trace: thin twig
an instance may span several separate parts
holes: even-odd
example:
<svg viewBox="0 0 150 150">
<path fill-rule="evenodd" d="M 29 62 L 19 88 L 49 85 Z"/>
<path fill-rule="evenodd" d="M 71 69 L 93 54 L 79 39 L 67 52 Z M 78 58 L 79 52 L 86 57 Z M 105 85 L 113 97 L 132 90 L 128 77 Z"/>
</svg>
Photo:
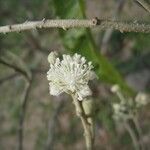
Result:
<svg viewBox="0 0 150 150">
<path fill-rule="evenodd" d="M 64 102 L 64 100 L 62 99 L 58 102 L 57 103 L 57 104 L 52 115 L 52 116 L 49 121 L 48 130 L 48 136 L 46 144 L 46 149 L 44 150 L 53 150 L 53 143 L 55 131 L 56 126 L 57 122 L 57 118 L 59 114 L 61 109 Z"/>
<path fill-rule="evenodd" d="M 42 21 L 27 21 L 21 24 L 8 25 L 0 27 L 0 33 L 5 33 L 3 34 L 10 32 L 18 32 L 26 30 L 36 29 L 41 28 L 61 28 L 65 30 L 69 28 L 81 27 L 84 28 L 90 28 L 98 26 L 102 29 L 113 28 L 120 31 L 121 32 L 135 32 L 150 33 L 150 24 L 137 23 L 131 22 L 130 23 L 118 21 L 106 20 L 94 18 L 95 19 L 73 19 L 51 20 L 47 20 L 43 19 Z"/>
<path fill-rule="evenodd" d="M 150 3 L 145 1 L 146 0 L 134 0 L 138 3 L 146 10 L 150 13 Z"/>
<path fill-rule="evenodd" d="M 4 82 L 14 78 L 18 76 L 19 74 L 15 72 L 15 73 L 12 74 L 0 79 L 0 85 L 4 83 Z"/>
<path fill-rule="evenodd" d="M 8 51 L 1 50 L 0 53 L 0 63 L 8 67 L 13 69 L 17 72 L 23 75 L 26 79 L 30 81 L 31 75 L 31 74 L 27 68 L 21 60 L 12 53 Z"/>
<path fill-rule="evenodd" d="M 24 121 L 26 113 L 28 98 L 31 87 L 32 81 L 32 79 L 29 83 L 27 80 L 26 84 L 26 88 L 25 86 L 24 93 L 22 103 L 20 114 L 19 121 L 18 137 L 18 143 L 19 141 L 18 146 L 18 150 L 23 150 L 23 146 L 24 134 L 24 128 L 23 124 L 24 126 Z"/>
<path fill-rule="evenodd" d="M 8 66 L 8 67 L 13 69 L 17 72 L 23 75 L 24 75 L 24 74 L 23 70 L 22 70 L 16 66 L 12 64 L 6 62 L 0 59 L 0 63 L 6 66 Z M 25 76 L 27 80 L 31 80 L 26 76 Z"/>
<path fill-rule="evenodd" d="M 133 118 L 133 121 L 134 123 L 139 136 L 139 140 L 141 147 L 142 150 L 144 150 L 144 147 L 142 139 L 143 139 L 142 136 L 142 131 L 139 125 L 137 116 Z"/>
<path fill-rule="evenodd" d="M 127 121 L 124 121 L 124 125 L 126 129 L 129 133 L 131 137 L 133 144 L 133 145 L 135 149 L 136 150 L 140 150 L 140 148 L 137 137 L 136 136 L 136 135 L 130 126 Z"/>
<path fill-rule="evenodd" d="M 20 75 L 18 74 L 20 73 L 16 72 L 14 73 L 13 73 L 5 77 L 0 79 L 0 85 L 9 80 L 13 79 L 18 76 Z M 29 70 L 33 73 L 32 74 L 38 75 L 36 74 L 46 74 L 47 70 L 45 69 L 46 70 L 40 69 L 31 69 Z"/>
</svg>

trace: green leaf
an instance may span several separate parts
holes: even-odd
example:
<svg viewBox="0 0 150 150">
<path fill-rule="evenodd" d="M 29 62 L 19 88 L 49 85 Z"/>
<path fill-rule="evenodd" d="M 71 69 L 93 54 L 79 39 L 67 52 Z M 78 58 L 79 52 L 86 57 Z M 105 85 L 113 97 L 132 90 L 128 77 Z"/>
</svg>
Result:
<svg viewBox="0 0 150 150">
<path fill-rule="evenodd" d="M 29 80 L 31 79 L 31 73 L 30 71 L 25 64 L 19 57 L 19 56 L 16 55 L 9 51 L 4 50 L 0 52 L 0 63 L 1 63 L 8 66 L 8 67 L 12 68 L 23 75 L 24 76 Z"/>
<path fill-rule="evenodd" d="M 101 55 L 99 51 L 97 51 L 97 48 L 94 41 L 91 33 L 89 29 L 82 28 L 78 28 L 76 29 L 70 29 L 66 31 L 65 31 L 62 29 L 59 30 L 63 43 L 66 49 L 70 51 L 72 53 L 79 53 L 82 55 L 83 55 L 89 60 L 93 62 L 96 69 L 97 70 L 95 70 L 99 78 L 99 79 L 111 84 L 117 84 L 128 93 L 132 93 L 131 90 L 126 84 L 119 73 L 107 59 L 102 55 Z M 58 1 L 54 1 L 55 11 L 56 9 L 56 14 L 59 18 L 64 19 L 69 19 L 78 18 L 78 19 L 86 17 L 85 16 L 85 10 L 84 1 L 82 0 L 57 0 Z"/>
</svg>

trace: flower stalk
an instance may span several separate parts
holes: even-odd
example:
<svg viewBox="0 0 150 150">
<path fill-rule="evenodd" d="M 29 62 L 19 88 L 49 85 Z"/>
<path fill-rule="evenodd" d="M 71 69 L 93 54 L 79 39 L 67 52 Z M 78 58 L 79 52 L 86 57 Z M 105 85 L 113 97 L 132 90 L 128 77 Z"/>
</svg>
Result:
<svg viewBox="0 0 150 150">
<path fill-rule="evenodd" d="M 119 86 L 118 85 L 114 85 L 111 89 L 111 91 L 117 95 L 120 101 L 119 103 L 115 103 L 113 104 L 114 114 L 114 119 L 117 121 L 122 121 L 126 129 L 129 133 L 131 137 L 135 150 L 142 150 L 144 149 L 142 141 L 142 132 L 139 125 L 137 117 L 138 113 L 138 109 L 143 106 L 144 106 L 149 103 L 149 96 L 146 94 L 139 92 L 134 99 L 132 98 L 128 98 L 122 94 L 122 93 Z M 131 125 L 130 123 L 132 123 L 132 127 Z"/>
<path fill-rule="evenodd" d="M 140 150 L 140 148 L 139 144 L 138 139 L 132 128 L 130 126 L 128 122 L 126 121 L 124 121 L 124 125 L 130 136 L 132 140 L 133 145 L 135 150 Z"/>
<path fill-rule="evenodd" d="M 93 119 L 90 115 L 90 119 L 86 114 L 82 104 L 82 101 L 79 101 L 78 98 L 77 100 L 73 94 L 72 93 L 73 102 L 75 106 L 76 112 L 76 114 L 81 120 L 84 130 L 85 141 L 87 150 L 93 150 L 94 140 L 94 126 Z"/>
<path fill-rule="evenodd" d="M 87 98 L 87 97 L 92 95 L 92 92 L 87 83 L 97 77 L 96 76 L 95 72 L 94 74 L 92 62 L 88 62 L 85 58 L 78 54 L 74 54 L 73 56 L 67 55 L 63 55 L 62 59 L 59 58 L 56 52 L 51 52 L 48 57 L 48 61 L 50 64 L 50 68 L 48 72 L 47 73 L 47 79 L 49 80 L 49 84 L 50 94 L 53 95 L 57 96 L 62 93 L 66 93 L 72 96 L 73 102 L 75 106 L 76 111 L 76 115 L 80 118 L 84 129 L 84 133 L 86 145 L 87 150 L 93 150 L 94 140 L 94 131 L 93 110 L 93 99 L 91 98 Z"/>
</svg>

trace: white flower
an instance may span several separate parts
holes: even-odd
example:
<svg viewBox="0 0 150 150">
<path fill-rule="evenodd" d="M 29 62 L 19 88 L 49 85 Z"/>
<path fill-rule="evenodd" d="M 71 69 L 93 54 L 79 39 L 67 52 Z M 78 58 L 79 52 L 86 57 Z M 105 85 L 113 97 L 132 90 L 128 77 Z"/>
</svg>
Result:
<svg viewBox="0 0 150 150">
<path fill-rule="evenodd" d="M 91 80 L 95 78 L 96 76 L 94 72 L 92 70 L 93 67 L 91 62 L 88 62 L 87 64 L 85 57 L 80 57 L 82 56 L 78 54 L 74 54 L 72 57 L 69 55 L 63 55 L 63 59 L 61 60 L 54 55 L 54 59 L 52 58 L 50 59 L 54 61 L 49 61 L 50 63 L 50 68 L 48 72 L 47 73 L 47 79 L 49 80 L 50 92 L 51 95 L 58 95 L 62 93 L 63 92 L 65 92 L 69 94 L 75 94 L 78 100 L 83 100 L 83 98 L 84 98 L 92 94 L 92 93 L 88 85 L 89 80 Z M 49 56 L 52 56 L 51 52 Z"/>
<path fill-rule="evenodd" d="M 111 92 L 115 93 L 119 91 L 120 88 L 119 87 L 117 84 L 113 85 L 111 88 Z"/>
<path fill-rule="evenodd" d="M 136 97 L 135 100 L 137 104 L 137 106 L 139 106 L 140 108 L 140 106 L 148 104 L 149 100 L 149 98 L 147 94 L 140 92 L 139 92 Z"/>
<path fill-rule="evenodd" d="M 133 105 L 133 102 L 132 105 L 130 105 L 131 103 L 128 102 L 128 100 L 124 103 L 125 102 L 115 103 L 112 104 L 114 112 L 113 117 L 115 118 L 113 119 L 120 120 L 126 120 L 131 119 L 135 116 L 136 110 Z"/>
</svg>

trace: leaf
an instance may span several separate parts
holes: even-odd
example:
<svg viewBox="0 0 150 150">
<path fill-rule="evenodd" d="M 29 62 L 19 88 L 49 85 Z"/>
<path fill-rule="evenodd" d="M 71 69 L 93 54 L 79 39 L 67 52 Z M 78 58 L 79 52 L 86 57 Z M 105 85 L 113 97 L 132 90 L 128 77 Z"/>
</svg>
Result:
<svg viewBox="0 0 150 150">
<path fill-rule="evenodd" d="M 4 51 L 4 50 L 0 52 L 0 63 L 1 63 L 8 66 L 8 67 L 12 68 L 23 75 L 24 76 L 29 80 L 31 79 L 31 73 L 30 71 L 24 63 L 19 57 L 19 56 L 16 55 L 9 51 Z"/>
<path fill-rule="evenodd" d="M 70 29 L 66 31 L 65 31 L 62 29 L 59 30 L 64 46 L 72 53 L 79 53 L 82 55 L 83 55 L 89 60 L 93 62 L 96 69 L 97 70 L 95 70 L 99 78 L 99 79 L 111 84 L 117 84 L 128 93 L 132 93 L 131 90 L 126 84 L 119 73 L 107 59 L 97 51 L 97 48 L 94 41 L 91 33 L 89 29 L 82 28 L 79 28 L 75 29 Z M 84 18 L 85 16 L 85 10 L 84 1 L 82 0 L 62 0 L 56 0 L 58 1 L 54 1 L 55 11 L 56 9 L 56 15 L 62 19 Z"/>
</svg>

